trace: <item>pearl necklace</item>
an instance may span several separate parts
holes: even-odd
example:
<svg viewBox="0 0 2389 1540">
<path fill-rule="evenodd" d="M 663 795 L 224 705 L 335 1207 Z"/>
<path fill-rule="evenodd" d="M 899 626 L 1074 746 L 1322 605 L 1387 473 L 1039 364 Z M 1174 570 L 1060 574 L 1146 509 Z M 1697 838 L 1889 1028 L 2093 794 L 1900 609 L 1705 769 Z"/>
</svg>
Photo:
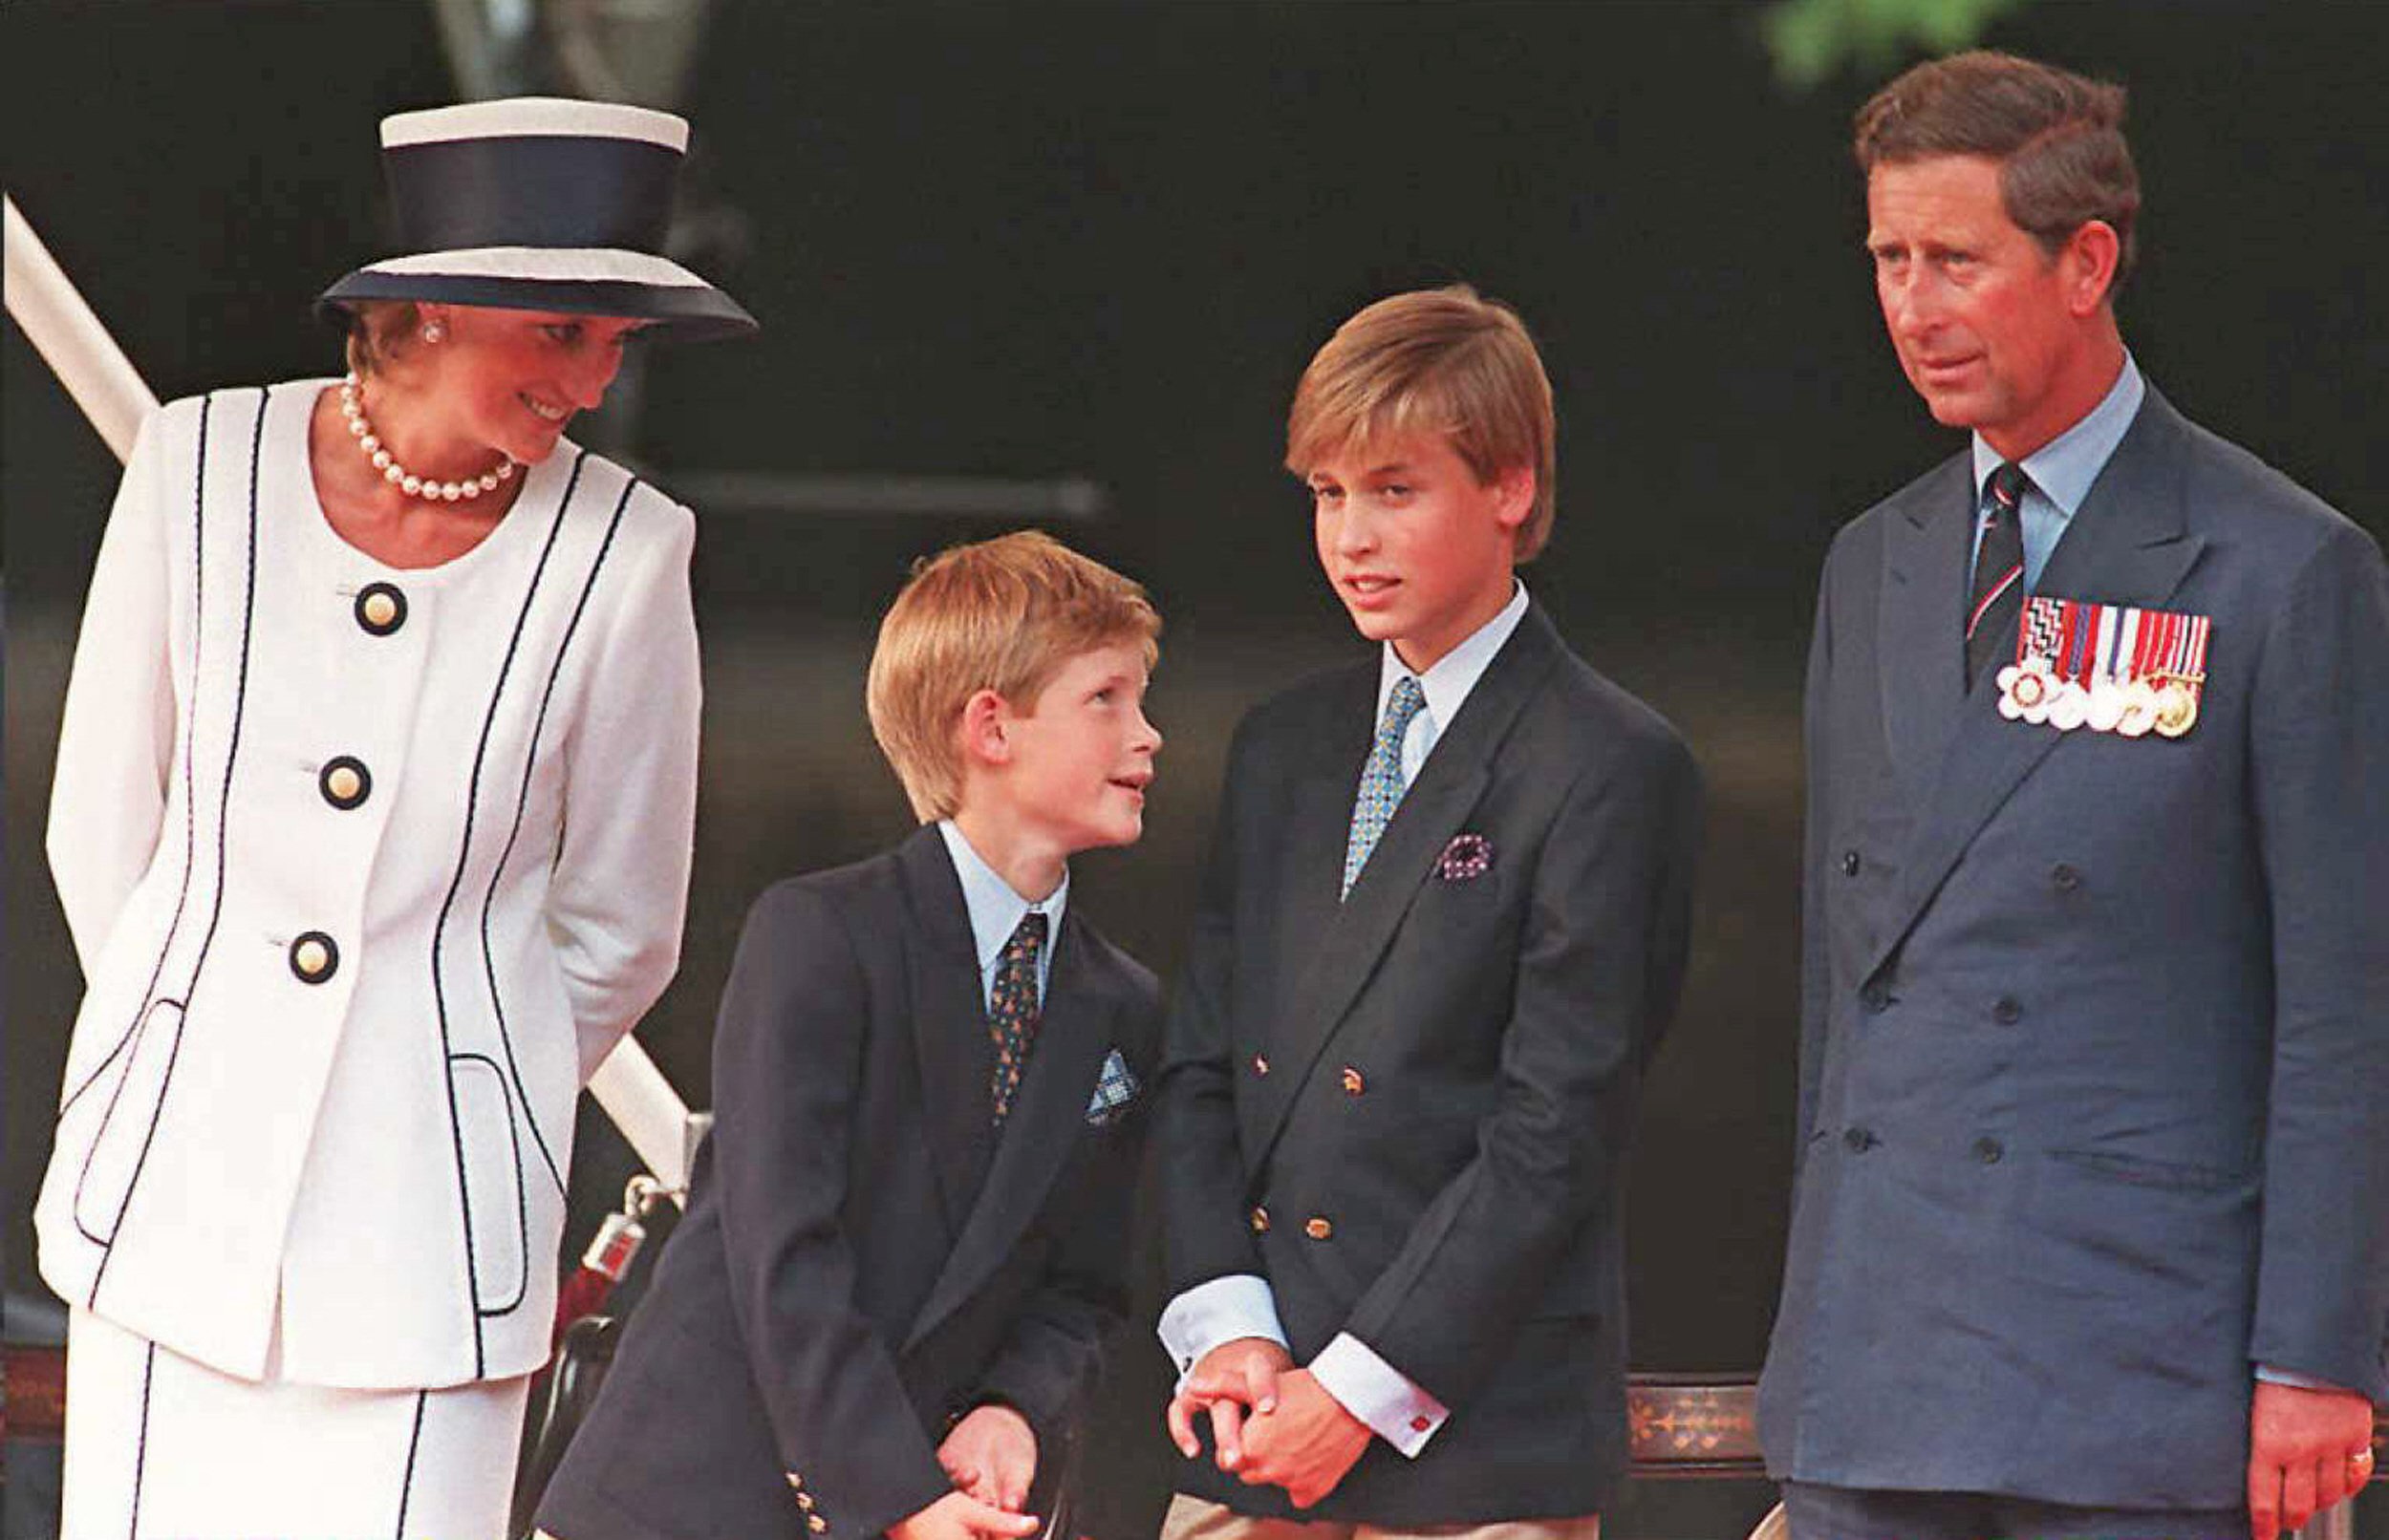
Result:
<svg viewBox="0 0 2389 1540">
<path fill-rule="evenodd" d="M 362 409 L 358 377 L 353 373 L 345 376 L 340 386 L 341 409 L 349 433 L 357 439 L 361 450 L 388 482 L 398 485 L 404 493 L 430 501 L 453 502 L 478 498 L 486 492 L 493 492 L 513 476 L 517 466 L 510 457 L 502 457 L 496 468 L 476 478 L 451 481 L 435 481 L 412 474 L 397 461 L 371 428 Z"/>
</svg>

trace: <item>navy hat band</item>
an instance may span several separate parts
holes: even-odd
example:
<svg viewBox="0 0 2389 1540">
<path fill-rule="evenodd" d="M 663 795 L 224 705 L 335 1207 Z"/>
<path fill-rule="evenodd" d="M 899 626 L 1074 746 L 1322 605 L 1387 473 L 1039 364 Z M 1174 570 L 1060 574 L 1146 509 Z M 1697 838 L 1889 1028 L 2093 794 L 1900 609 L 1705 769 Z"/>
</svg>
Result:
<svg viewBox="0 0 2389 1540">
<path fill-rule="evenodd" d="M 560 136 L 509 136 L 439 140 L 384 149 L 385 171 L 400 235 L 408 249 L 421 251 L 499 246 L 614 247 L 661 254 L 681 155 L 667 146 L 631 139 Z"/>
</svg>

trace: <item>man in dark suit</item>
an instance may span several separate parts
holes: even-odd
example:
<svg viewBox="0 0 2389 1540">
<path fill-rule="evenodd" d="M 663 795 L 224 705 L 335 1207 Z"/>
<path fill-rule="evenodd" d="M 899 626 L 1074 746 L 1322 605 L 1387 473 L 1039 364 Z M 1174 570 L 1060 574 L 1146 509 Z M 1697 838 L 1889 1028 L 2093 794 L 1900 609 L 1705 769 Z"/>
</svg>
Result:
<svg viewBox="0 0 2389 1540">
<path fill-rule="evenodd" d="M 2117 88 L 2007 55 L 1971 53 L 1913 69 L 1869 101 L 1856 124 L 1879 295 L 1897 355 L 1937 421 L 1971 430 L 1972 445 L 1845 527 L 1826 563 L 1811 660 L 1800 1149 L 1785 1289 L 1760 1397 L 1761 1436 L 1803 1540 L 2259 1536 L 2300 1524 L 2365 1479 L 2389 1331 L 2389 583 L 2375 541 L 2253 457 L 2185 420 L 2141 376 L 2120 338 L 2112 298 L 2130 263 L 2139 193 Z"/>
<path fill-rule="evenodd" d="M 1311 1540 L 1361 1527 L 1481 1526 L 1585 1540 L 1626 1464 L 1620 1177 L 1644 1066 L 1674 1004 L 1684 960 L 1699 794 L 1690 757 L 1666 722 L 1573 655 L 1513 575 L 1544 543 L 1553 518 L 1551 395 L 1533 344 L 1513 312 L 1456 288 L 1381 300 L 1345 323 L 1306 370 L 1290 417 L 1287 463 L 1312 489 L 1321 565 L 1375 656 L 1291 689 L 1253 711 L 1236 733 L 1205 894 L 1173 1015 L 1159 1117 L 1170 1299 L 1160 1332 L 1184 1375 L 1168 1415 L 1185 1462 L 1164 1540 L 1275 1540 L 1300 1516 Z"/>
<path fill-rule="evenodd" d="M 1140 710 L 1159 623 L 1136 586 L 1038 534 L 949 550 L 916 573 L 884 623 L 869 691 L 873 726 L 927 826 L 879 858 L 776 885 L 754 906 L 722 1003 L 714 1058 L 716 1126 L 698 1155 L 690 1201 L 592 1410 L 546 1492 L 537 1523 L 559 1540 L 714 1540 L 714 1536 L 939 1540 L 1035 1534 L 1104 1334 L 1123 1315 L 1129 1211 L 1159 1035 L 1155 980 L 1096 933 L 1067 898 L 1067 855 L 1136 840 L 1158 738 Z"/>
</svg>

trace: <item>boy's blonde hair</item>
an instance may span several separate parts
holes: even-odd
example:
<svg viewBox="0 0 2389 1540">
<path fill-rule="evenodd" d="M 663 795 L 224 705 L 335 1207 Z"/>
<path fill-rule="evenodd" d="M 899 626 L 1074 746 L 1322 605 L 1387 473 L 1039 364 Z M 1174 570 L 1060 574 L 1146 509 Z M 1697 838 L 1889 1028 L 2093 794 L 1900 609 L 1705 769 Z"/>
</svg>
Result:
<svg viewBox="0 0 2389 1540">
<path fill-rule="evenodd" d="M 990 689 L 1022 713 L 1033 711 L 1038 694 L 1071 658 L 1098 648 L 1123 644 L 1140 646 L 1149 672 L 1157 660 L 1161 621 L 1141 586 L 1038 531 L 1022 531 L 951 548 L 920 561 L 882 620 L 867 680 L 867 708 L 874 736 L 922 823 L 953 816 L 959 805 L 963 769 L 958 735 L 964 706 L 977 692 Z"/>
<path fill-rule="evenodd" d="M 1515 310 L 1460 285 L 1393 295 L 1370 305 L 1344 323 L 1312 359 L 1298 386 L 1288 418 L 1285 463 L 1300 478 L 1344 450 L 1411 433 L 1441 434 L 1484 486 L 1506 471 L 1524 467 L 1536 473 L 1535 504 L 1517 531 L 1515 561 L 1523 565 L 1539 554 L 1549 538 L 1556 510 L 1555 420 L 1551 389 L 1534 341 Z"/>
</svg>

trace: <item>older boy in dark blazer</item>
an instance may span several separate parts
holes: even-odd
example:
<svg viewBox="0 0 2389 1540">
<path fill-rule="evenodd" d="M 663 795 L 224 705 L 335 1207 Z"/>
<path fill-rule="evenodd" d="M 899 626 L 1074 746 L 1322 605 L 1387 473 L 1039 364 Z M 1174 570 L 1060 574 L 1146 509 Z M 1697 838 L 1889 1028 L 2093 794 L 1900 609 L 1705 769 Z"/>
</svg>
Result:
<svg viewBox="0 0 2389 1540">
<path fill-rule="evenodd" d="M 1515 313 L 1458 288 L 1390 297 L 1353 316 L 1310 363 L 1291 410 L 1287 462 L 1313 492 L 1318 553 L 1332 587 L 1379 655 L 1293 688 L 1253 711 L 1236 734 L 1208 885 L 1172 1019 L 1159 1114 L 1171 1294 L 1160 1334 L 1184 1374 L 1168 1419 L 1186 1462 L 1164 1540 L 1270 1540 L 1293 1518 L 1373 1529 L 1496 1525 L 1584 1540 L 1626 1463 L 1620 1178 L 1642 1073 L 1675 1000 L 1684 960 L 1700 793 L 1691 758 L 1666 721 L 1574 656 L 1513 575 L 1546 540 L 1553 517 L 1553 415 L 1541 361 Z"/>
<path fill-rule="evenodd" d="M 1102 1337 L 1124 1310 L 1127 1219 L 1158 1036 L 1158 993 L 1150 973 L 1102 939 L 1067 899 L 1067 856 L 1136 840 L 1159 737 L 1141 711 L 1159 622 L 1137 586 L 1038 534 L 956 548 L 922 566 L 884 620 L 868 691 L 873 729 L 926 824 L 886 855 L 776 885 L 754 906 L 722 1003 L 714 1061 L 715 1130 L 699 1154 L 690 1202 L 598 1401 L 539 1508 L 539 1527 L 561 1540 L 871 1536 L 923 1540 L 1031 1535 Z"/>
</svg>

